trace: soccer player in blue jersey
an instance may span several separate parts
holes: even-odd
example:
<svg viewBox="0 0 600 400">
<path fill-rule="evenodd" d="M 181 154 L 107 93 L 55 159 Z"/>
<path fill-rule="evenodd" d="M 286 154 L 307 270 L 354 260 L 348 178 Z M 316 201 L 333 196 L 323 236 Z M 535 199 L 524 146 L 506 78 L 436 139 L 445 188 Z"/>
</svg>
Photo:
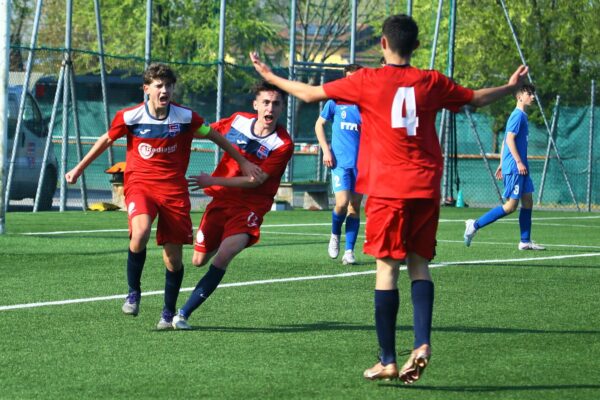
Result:
<svg viewBox="0 0 600 400">
<path fill-rule="evenodd" d="M 346 222 L 346 235 L 345 252 L 341 260 L 344 265 L 356 263 L 354 251 L 360 224 L 360 208 L 363 196 L 355 191 L 355 186 L 357 174 L 357 160 L 360 137 L 361 117 L 357 105 L 332 100 L 328 100 L 315 124 L 315 132 L 323 153 L 323 164 L 331 169 L 333 190 L 336 204 L 332 213 L 332 231 L 328 248 L 329 256 L 334 259 L 338 257 L 342 225 Z M 348 76 L 363 67 L 357 64 L 351 64 L 344 67 L 344 76 Z M 332 122 L 331 146 L 328 145 L 325 133 L 325 125 L 327 121 Z"/>
<path fill-rule="evenodd" d="M 519 215 L 519 222 L 521 237 L 518 250 L 545 250 L 544 246 L 534 243 L 531 239 L 532 214 L 534 185 L 529 174 L 529 168 L 527 160 L 528 132 L 528 120 L 526 111 L 535 99 L 535 86 L 525 83 L 516 93 L 517 104 L 515 109 L 509 117 L 506 128 L 506 132 L 501 151 L 501 161 L 496 171 L 497 180 L 503 178 L 505 189 L 503 197 L 507 199 L 505 203 L 492 209 L 476 220 L 470 219 L 465 222 L 466 226 L 464 236 L 465 246 L 470 246 L 472 240 L 478 230 L 515 211 L 521 201 L 521 207 Z"/>
</svg>

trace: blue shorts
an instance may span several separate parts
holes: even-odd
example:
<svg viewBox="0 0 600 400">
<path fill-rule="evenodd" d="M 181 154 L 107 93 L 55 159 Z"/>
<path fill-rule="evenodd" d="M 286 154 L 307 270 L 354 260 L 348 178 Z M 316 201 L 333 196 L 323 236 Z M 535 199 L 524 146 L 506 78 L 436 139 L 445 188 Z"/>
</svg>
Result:
<svg viewBox="0 0 600 400">
<path fill-rule="evenodd" d="M 504 185 L 505 189 L 503 195 L 504 198 L 520 199 L 523 194 L 532 193 L 534 192 L 534 186 L 532 181 L 529 175 L 512 174 L 508 174 L 503 176 Z"/>
<path fill-rule="evenodd" d="M 354 192 L 355 188 L 357 172 L 357 168 L 348 168 L 336 167 L 331 170 L 332 178 L 332 189 L 334 193 L 342 191 L 349 191 Z"/>
</svg>

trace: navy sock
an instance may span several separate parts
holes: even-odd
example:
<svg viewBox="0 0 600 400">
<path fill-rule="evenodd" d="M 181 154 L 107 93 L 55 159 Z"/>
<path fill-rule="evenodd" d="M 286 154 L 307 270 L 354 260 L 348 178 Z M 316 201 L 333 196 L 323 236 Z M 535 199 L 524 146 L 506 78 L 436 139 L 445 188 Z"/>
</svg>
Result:
<svg viewBox="0 0 600 400">
<path fill-rule="evenodd" d="M 531 237 L 532 215 L 532 209 L 521 208 L 519 215 L 519 222 L 521 237 L 521 242 L 527 243 L 531 241 Z"/>
<path fill-rule="evenodd" d="M 181 286 L 184 274 L 184 269 L 183 264 L 180 270 L 172 272 L 167 269 L 165 271 L 164 307 L 163 310 L 168 312 L 175 315 L 176 309 L 176 305 L 178 296 Z"/>
<path fill-rule="evenodd" d="M 357 238 L 360 225 L 360 219 L 358 218 L 348 216 L 346 219 L 346 239 L 345 250 L 353 250 L 355 246 Z"/>
<path fill-rule="evenodd" d="M 332 211 L 332 234 L 339 235 L 341 235 L 341 232 L 342 226 L 346 217 L 346 215 L 339 215 L 334 211 Z"/>
<path fill-rule="evenodd" d="M 180 314 L 187 318 L 191 315 L 191 313 L 201 305 L 212 293 L 215 290 L 222 279 L 226 271 L 218 268 L 211 264 L 206 274 L 201 279 L 196 286 L 185 305 L 180 310 Z"/>
<path fill-rule="evenodd" d="M 395 344 L 396 332 L 396 323 L 399 306 L 399 293 L 397 289 L 392 290 L 375 290 L 374 300 L 375 304 L 375 322 L 378 340 L 380 348 L 380 362 L 385 365 L 396 362 L 396 348 Z"/>
<path fill-rule="evenodd" d="M 502 206 L 498 206 L 493 208 L 486 213 L 475 221 L 475 229 L 479 229 L 494 222 L 499 219 L 507 215 Z"/>
<path fill-rule="evenodd" d="M 432 323 L 432 317 L 434 297 L 434 286 L 433 282 L 426 280 L 414 280 L 411 285 L 411 291 L 413 306 L 413 319 L 415 339 L 414 344 L 414 348 L 417 348 L 424 344 L 430 344 L 431 327 Z"/>
<path fill-rule="evenodd" d="M 135 253 L 130 250 L 128 251 L 127 268 L 127 277 L 129 289 L 130 293 L 134 291 L 140 293 L 141 293 L 141 277 L 146 257 L 146 249 L 144 248 L 141 252 Z"/>
</svg>

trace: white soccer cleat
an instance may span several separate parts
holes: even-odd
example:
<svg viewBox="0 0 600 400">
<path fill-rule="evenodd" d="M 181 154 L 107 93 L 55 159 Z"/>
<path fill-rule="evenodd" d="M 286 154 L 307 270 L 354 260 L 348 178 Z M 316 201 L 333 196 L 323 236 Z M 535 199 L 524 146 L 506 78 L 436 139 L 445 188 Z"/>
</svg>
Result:
<svg viewBox="0 0 600 400">
<path fill-rule="evenodd" d="M 529 242 L 520 242 L 518 246 L 519 251 L 520 250 L 537 250 L 539 251 L 547 249 L 544 246 L 537 244 L 532 241 Z"/>
<path fill-rule="evenodd" d="M 474 219 L 470 219 L 465 221 L 466 229 L 465 227 L 464 238 L 464 242 L 467 247 L 469 247 L 473 238 L 475 235 L 477 231 L 474 225 L 475 224 L 475 220 Z"/>
<path fill-rule="evenodd" d="M 342 258 L 342 261 L 343 265 L 351 265 L 356 264 L 356 261 L 353 250 L 346 250 Z"/>
<path fill-rule="evenodd" d="M 129 293 L 122 307 L 122 312 L 127 315 L 137 316 L 139 312 L 140 296 L 141 298 L 140 292 L 133 292 Z"/>
<path fill-rule="evenodd" d="M 186 318 L 182 315 L 181 314 L 177 314 L 177 315 L 173 317 L 172 324 L 173 329 L 178 330 L 191 330 L 192 328 L 188 323 Z"/>
<path fill-rule="evenodd" d="M 173 325 L 172 322 L 174 317 L 173 313 L 167 311 L 163 311 L 160 319 L 156 327 L 157 330 L 168 330 L 173 329 Z"/>
<path fill-rule="evenodd" d="M 339 249 L 340 237 L 339 235 L 331 234 L 331 235 L 328 247 L 328 253 L 330 257 L 330 258 L 334 259 L 338 257 L 339 253 Z"/>
</svg>

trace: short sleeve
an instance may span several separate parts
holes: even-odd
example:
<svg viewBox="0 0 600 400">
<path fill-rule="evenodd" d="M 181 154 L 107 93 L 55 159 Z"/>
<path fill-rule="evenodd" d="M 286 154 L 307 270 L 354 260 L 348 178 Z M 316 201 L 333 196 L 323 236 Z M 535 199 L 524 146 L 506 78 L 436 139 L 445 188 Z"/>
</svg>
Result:
<svg viewBox="0 0 600 400">
<path fill-rule="evenodd" d="M 328 121 L 332 121 L 334 117 L 335 113 L 335 102 L 332 100 L 328 100 L 324 106 L 322 112 L 321 110 L 320 116 L 324 119 Z"/>
<path fill-rule="evenodd" d="M 363 68 L 347 77 L 343 78 L 324 84 L 323 88 L 327 96 L 331 99 L 342 100 L 351 104 L 359 104 L 360 101 L 363 78 L 369 68 Z"/>
<path fill-rule="evenodd" d="M 462 106 L 471 102 L 474 94 L 473 90 L 464 87 L 457 84 L 449 78 L 437 71 L 433 71 L 435 79 L 436 96 L 434 97 L 438 103 L 439 108 L 445 108 L 457 113 Z"/>
<path fill-rule="evenodd" d="M 111 124 L 111 126 L 108 132 L 108 135 L 111 140 L 114 141 L 126 135 L 129 131 L 125 123 L 123 115 L 123 110 L 121 110 L 116 113 L 114 118 Z"/>
</svg>

